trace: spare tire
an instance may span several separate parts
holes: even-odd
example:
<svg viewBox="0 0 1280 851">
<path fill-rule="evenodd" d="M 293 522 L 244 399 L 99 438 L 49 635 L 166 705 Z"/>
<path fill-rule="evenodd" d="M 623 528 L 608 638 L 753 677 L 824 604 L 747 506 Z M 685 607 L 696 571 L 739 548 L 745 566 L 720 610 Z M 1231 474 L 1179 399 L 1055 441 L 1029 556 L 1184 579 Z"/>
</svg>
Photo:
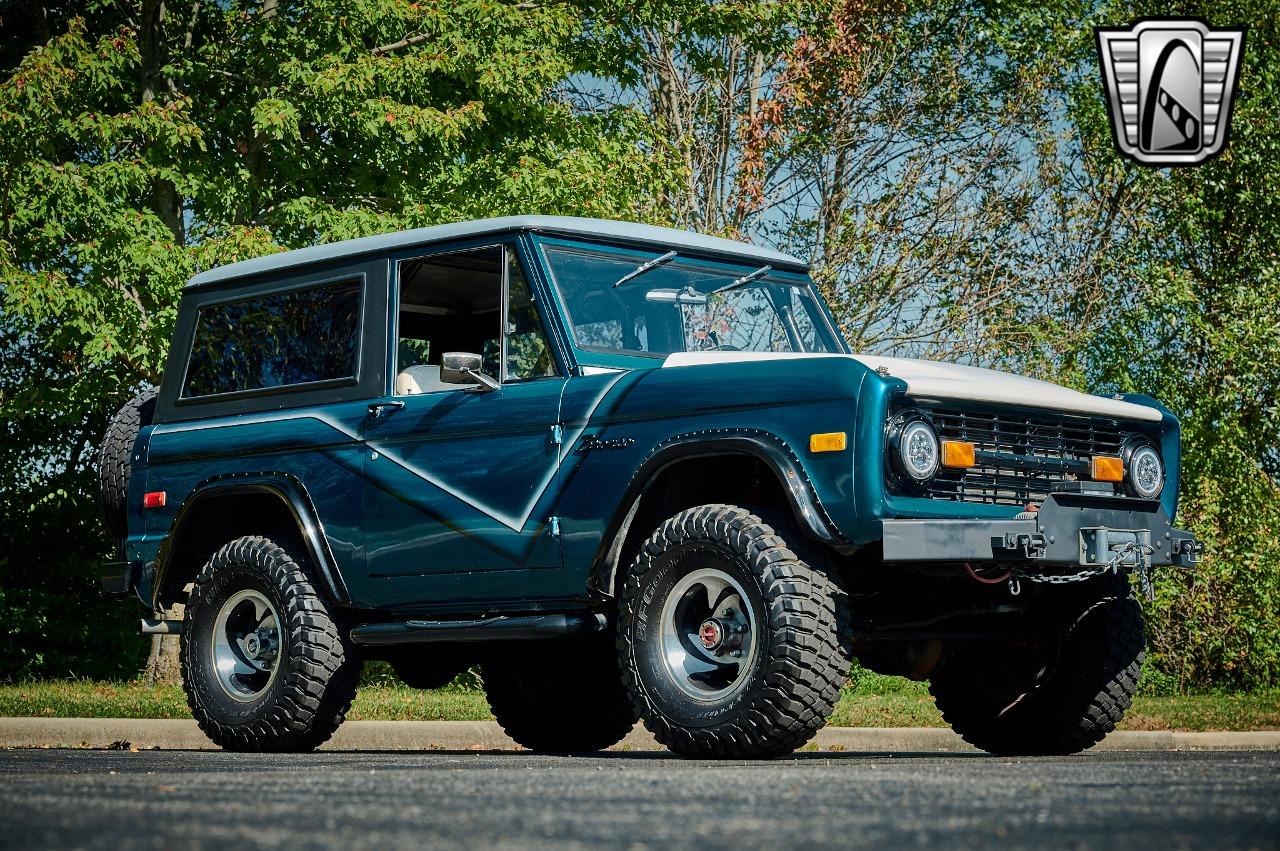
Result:
<svg viewBox="0 0 1280 851">
<path fill-rule="evenodd" d="M 155 390 L 146 390 L 134 397 L 119 410 L 111 420 L 106 430 L 97 456 L 98 494 L 107 527 L 115 538 L 122 539 L 127 535 L 127 502 L 133 449 L 141 429 L 151 424 L 154 414 L 157 394 Z"/>
</svg>

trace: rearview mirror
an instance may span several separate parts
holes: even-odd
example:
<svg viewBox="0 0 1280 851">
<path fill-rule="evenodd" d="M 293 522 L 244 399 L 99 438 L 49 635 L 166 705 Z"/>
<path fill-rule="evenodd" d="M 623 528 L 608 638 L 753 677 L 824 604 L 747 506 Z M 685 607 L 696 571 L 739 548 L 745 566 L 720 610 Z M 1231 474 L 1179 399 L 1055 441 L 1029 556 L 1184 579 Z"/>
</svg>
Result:
<svg viewBox="0 0 1280 851">
<path fill-rule="evenodd" d="M 682 289 L 659 288 L 649 290 L 645 296 L 647 302 L 702 306 L 707 303 L 706 295 L 693 289 L 690 285 Z"/>
<path fill-rule="evenodd" d="M 500 387 L 499 382 L 482 372 L 483 360 L 480 354 L 461 352 L 447 352 L 442 355 L 440 374 L 440 381 L 450 384 L 477 384 L 487 390 L 496 390 Z"/>
</svg>

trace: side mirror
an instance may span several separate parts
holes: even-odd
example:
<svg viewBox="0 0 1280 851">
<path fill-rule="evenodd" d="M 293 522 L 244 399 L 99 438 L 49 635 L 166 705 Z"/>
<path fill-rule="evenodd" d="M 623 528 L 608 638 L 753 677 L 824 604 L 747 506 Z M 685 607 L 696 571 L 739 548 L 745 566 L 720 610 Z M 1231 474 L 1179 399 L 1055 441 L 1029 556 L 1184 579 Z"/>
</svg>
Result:
<svg viewBox="0 0 1280 851">
<path fill-rule="evenodd" d="M 477 384 L 484 389 L 490 391 L 499 389 L 500 385 L 497 381 L 482 372 L 483 360 L 480 354 L 462 352 L 447 352 L 442 355 L 440 374 L 440 381 L 450 384 Z"/>
</svg>

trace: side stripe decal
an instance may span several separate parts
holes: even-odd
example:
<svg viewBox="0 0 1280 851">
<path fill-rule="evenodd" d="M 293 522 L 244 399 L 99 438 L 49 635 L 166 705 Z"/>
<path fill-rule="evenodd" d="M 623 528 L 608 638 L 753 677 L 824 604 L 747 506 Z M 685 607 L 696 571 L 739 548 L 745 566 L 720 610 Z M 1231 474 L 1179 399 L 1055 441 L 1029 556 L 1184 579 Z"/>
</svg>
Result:
<svg viewBox="0 0 1280 851">
<path fill-rule="evenodd" d="M 571 453 L 571 449 L 583 433 L 600 405 L 619 380 L 628 373 L 620 373 L 599 392 L 583 416 L 581 423 L 566 433 L 555 459 L 534 490 L 530 500 L 519 515 L 509 514 L 490 507 L 456 490 L 417 465 L 377 441 L 363 441 L 369 448 L 406 471 L 516 532 L 523 531 L 532 513 L 555 479 L 560 466 Z M 310 419 L 320 422 L 354 442 L 362 442 L 360 437 L 341 423 L 320 412 L 310 411 L 301 414 L 287 411 L 237 418 L 232 422 L 188 423 L 155 426 L 154 434 L 171 434 Z"/>
</svg>

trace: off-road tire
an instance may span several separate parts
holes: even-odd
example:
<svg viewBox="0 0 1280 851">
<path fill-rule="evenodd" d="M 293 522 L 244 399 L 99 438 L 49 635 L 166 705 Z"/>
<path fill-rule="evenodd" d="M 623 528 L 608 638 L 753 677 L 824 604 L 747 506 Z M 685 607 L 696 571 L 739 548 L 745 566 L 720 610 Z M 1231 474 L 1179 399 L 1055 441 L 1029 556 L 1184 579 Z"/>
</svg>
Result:
<svg viewBox="0 0 1280 851">
<path fill-rule="evenodd" d="M 530 750 L 548 753 L 584 753 L 602 750 L 622 740 L 635 725 L 636 717 L 621 681 L 610 636 L 540 642 L 501 650 L 481 665 L 482 680 L 491 711 L 508 736 Z"/>
<path fill-rule="evenodd" d="M 1039 663 L 1010 663 L 1006 647 L 975 646 L 947 655 L 930 680 L 930 690 L 946 721 L 970 744 L 997 755 L 1061 755 L 1079 752 L 1095 745 L 1117 727 L 1138 688 L 1145 645 L 1142 611 L 1124 575 L 1107 575 L 1074 588 L 1055 588 L 1048 591 L 1051 618 L 1058 637 L 1049 651 L 1038 651 Z M 1043 675 L 1031 676 L 1026 673 L 1042 663 Z"/>
<path fill-rule="evenodd" d="M 836 704 L 851 663 L 851 629 L 846 595 L 829 574 L 801 559 L 766 521 L 742 507 L 711 503 L 683 511 L 662 523 L 642 546 L 626 576 L 621 593 L 617 647 L 624 679 L 637 713 L 658 741 L 680 755 L 702 758 L 767 758 L 788 754 L 808 742 L 826 722 Z M 741 585 L 756 616 L 758 652 L 737 692 L 717 703 L 702 704 L 682 692 L 657 660 L 661 656 L 659 622 L 666 596 L 684 576 L 711 563 Z"/>
<path fill-rule="evenodd" d="M 127 502 L 132 463 L 132 453 L 140 430 L 152 423 L 157 395 L 155 390 L 147 390 L 137 395 L 122 407 L 109 422 L 97 454 L 97 479 L 99 503 L 108 529 L 116 539 L 123 539 L 127 533 Z"/>
<path fill-rule="evenodd" d="M 230 751 L 292 752 L 311 751 L 330 738 L 343 721 L 354 698 L 362 662 L 343 639 L 326 603 L 317 593 L 298 556 L 266 537 L 248 536 L 231 541 L 216 552 L 197 576 L 186 606 L 180 658 L 183 685 L 192 713 L 201 728 L 214 743 Z M 212 670 L 211 638 L 215 619 L 223 603 L 242 588 L 256 590 L 270 600 L 280 616 L 278 665 L 274 677 L 262 696 L 248 703 L 232 701 Z"/>
</svg>

